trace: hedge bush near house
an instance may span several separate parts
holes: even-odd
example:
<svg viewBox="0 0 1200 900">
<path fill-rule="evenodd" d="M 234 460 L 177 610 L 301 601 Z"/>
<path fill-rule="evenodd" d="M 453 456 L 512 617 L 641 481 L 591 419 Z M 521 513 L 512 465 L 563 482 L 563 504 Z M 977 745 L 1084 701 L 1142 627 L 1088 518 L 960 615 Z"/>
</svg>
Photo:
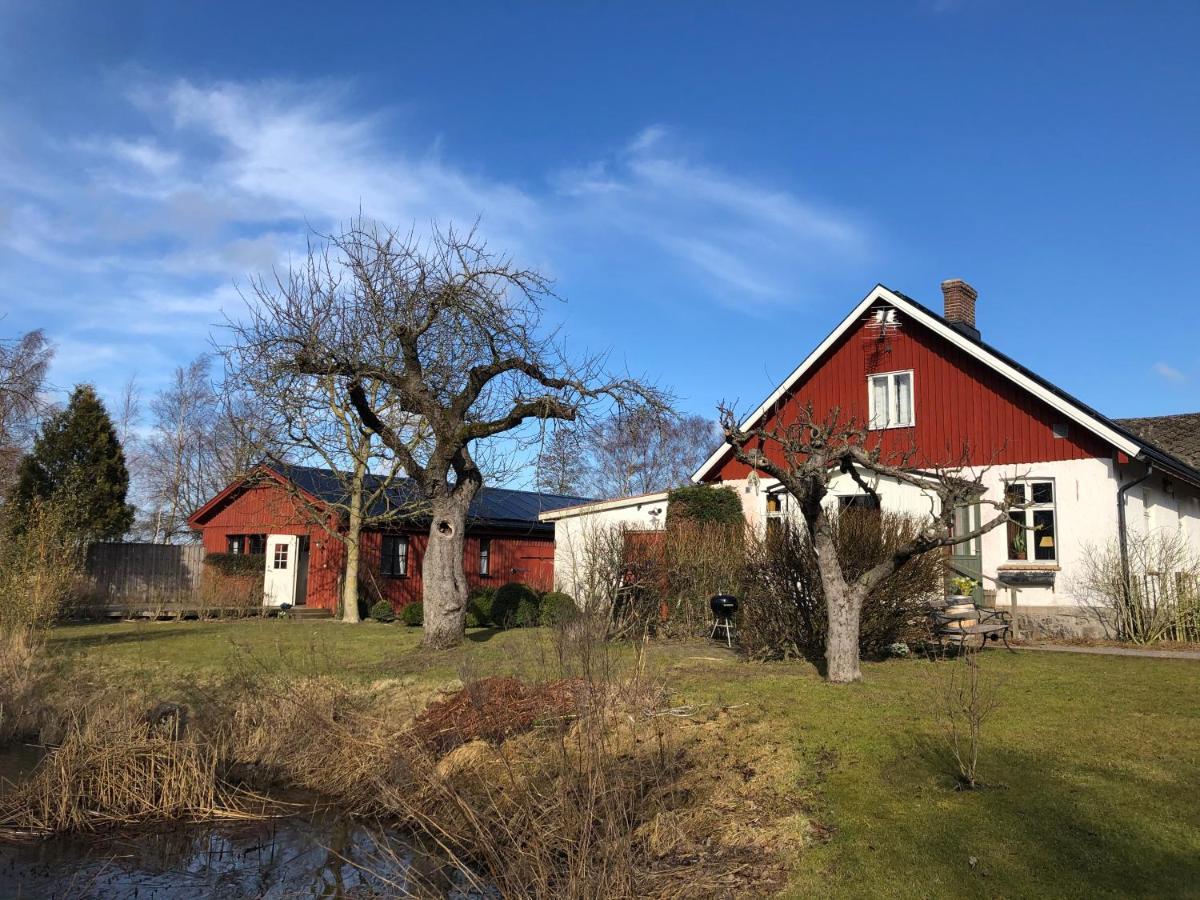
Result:
<svg viewBox="0 0 1200 900">
<path fill-rule="evenodd" d="M 386 600 L 381 599 L 373 604 L 370 608 L 370 617 L 374 620 L 379 622 L 388 623 L 393 622 L 396 618 L 395 613 L 390 603 Z"/>
<path fill-rule="evenodd" d="M 492 623 L 502 628 L 519 626 L 518 615 L 525 603 L 525 611 L 522 615 L 528 618 L 530 605 L 535 611 L 538 607 L 538 594 L 526 585 L 518 583 L 507 583 L 497 590 L 492 602 L 490 616 Z M 533 620 L 533 624 L 537 623 L 536 615 Z"/>
<path fill-rule="evenodd" d="M 517 627 L 525 628 L 538 626 L 540 622 L 541 609 L 539 596 L 531 591 L 532 596 L 522 600 L 518 606 L 515 616 L 515 623 Z"/>
<path fill-rule="evenodd" d="M 264 554 L 236 554 L 224 552 L 209 553 L 204 556 L 204 564 L 211 567 L 222 575 L 231 576 L 261 575 L 265 570 L 265 562 L 266 558 Z"/>
<path fill-rule="evenodd" d="M 565 592 L 552 591 L 547 593 L 542 597 L 539 620 L 540 624 L 544 626 L 554 626 L 570 621 L 579 616 L 580 611 L 573 597 Z"/>
<path fill-rule="evenodd" d="M 488 586 L 481 586 L 474 589 L 469 596 L 466 615 L 466 621 L 467 627 L 484 627 L 492 623 L 492 607 L 496 589 Z"/>
<path fill-rule="evenodd" d="M 400 620 L 407 626 L 413 627 L 423 625 L 423 602 L 414 602 L 406 605 L 400 610 Z"/>
<path fill-rule="evenodd" d="M 738 494 L 731 487 L 715 487 L 704 485 L 691 485 L 673 489 L 668 493 L 667 526 L 684 521 L 700 524 L 742 525 L 743 521 L 742 505 Z"/>
</svg>

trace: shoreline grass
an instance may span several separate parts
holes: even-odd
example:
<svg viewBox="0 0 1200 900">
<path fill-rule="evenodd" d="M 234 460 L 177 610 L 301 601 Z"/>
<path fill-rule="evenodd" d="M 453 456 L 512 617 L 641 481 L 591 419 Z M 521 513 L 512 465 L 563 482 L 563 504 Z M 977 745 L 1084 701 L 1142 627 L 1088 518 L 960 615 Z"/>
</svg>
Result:
<svg viewBox="0 0 1200 900">
<path fill-rule="evenodd" d="M 863 684 L 831 687 L 806 663 L 747 663 L 704 641 L 648 645 L 644 665 L 665 680 L 674 705 L 699 711 L 694 727 L 708 729 L 722 740 L 730 778 L 744 777 L 744 769 L 765 770 L 810 826 L 787 852 L 792 868 L 787 896 L 858 897 L 1127 896 L 1187 896 L 1200 876 L 1200 690 L 1200 665 L 1188 661 L 987 651 L 983 660 L 1002 702 L 989 727 L 980 764 L 983 791 L 955 792 L 953 770 L 944 758 L 930 707 L 933 663 L 914 659 L 865 664 Z M 419 648 L 420 631 L 399 626 L 244 621 L 233 623 L 133 623 L 67 626 L 52 630 L 45 647 L 56 663 L 52 692 L 86 694 L 121 687 L 148 697 L 195 702 L 237 670 L 336 678 L 351 685 L 403 684 L 431 692 L 468 674 L 530 677 L 553 666 L 555 649 L 548 630 L 473 631 L 463 648 L 435 653 Z M 633 659 L 632 648 L 621 648 L 616 659 Z"/>
</svg>

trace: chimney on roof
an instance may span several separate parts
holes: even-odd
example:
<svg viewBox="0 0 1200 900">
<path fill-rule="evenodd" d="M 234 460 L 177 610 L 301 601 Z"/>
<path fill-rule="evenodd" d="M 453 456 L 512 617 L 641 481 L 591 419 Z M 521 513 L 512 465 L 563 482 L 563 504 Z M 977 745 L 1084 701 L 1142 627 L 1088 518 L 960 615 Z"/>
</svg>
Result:
<svg viewBox="0 0 1200 900">
<path fill-rule="evenodd" d="M 960 279 L 951 279 L 942 282 L 941 286 L 944 298 L 944 318 L 957 330 L 977 340 L 980 336 L 975 319 L 975 307 L 978 294 L 972 286 Z"/>
</svg>

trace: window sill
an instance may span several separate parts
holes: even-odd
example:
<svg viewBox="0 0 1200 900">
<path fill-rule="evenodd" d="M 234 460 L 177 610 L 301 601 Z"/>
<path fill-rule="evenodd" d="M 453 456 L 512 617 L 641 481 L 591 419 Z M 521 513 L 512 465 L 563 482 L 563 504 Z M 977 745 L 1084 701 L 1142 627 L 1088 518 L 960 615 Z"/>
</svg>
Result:
<svg viewBox="0 0 1200 900">
<path fill-rule="evenodd" d="M 1056 562 L 1030 563 L 1018 561 L 1014 561 L 999 565 L 996 569 L 1001 572 L 1006 571 L 1010 572 L 1019 571 L 1052 572 L 1061 571 L 1061 566 Z"/>
<path fill-rule="evenodd" d="M 400 579 L 404 579 L 408 577 L 407 573 L 403 574 L 381 573 L 382 576 L 386 578 L 399 580 Z"/>
<path fill-rule="evenodd" d="M 913 423 L 898 425 L 872 426 L 868 426 L 868 431 L 876 431 L 899 430 L 915 428 L 915 422 Z"/>
</svg>

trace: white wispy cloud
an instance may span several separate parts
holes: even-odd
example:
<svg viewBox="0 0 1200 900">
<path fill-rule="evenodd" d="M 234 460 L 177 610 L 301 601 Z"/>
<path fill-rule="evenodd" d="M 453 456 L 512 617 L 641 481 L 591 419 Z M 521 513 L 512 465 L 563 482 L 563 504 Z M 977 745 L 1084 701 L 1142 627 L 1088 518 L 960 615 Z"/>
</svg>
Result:
<svg viewBox="0 0 1200 900">
<path fill-rule="evenodd" d="M 1161 377 L 1170 382 L 1177 384 L 1182 384 L 1189 381 L 1187 374 L 1165 362 L 1160 361 L 1155 363 L 1153 367 L 1154 371 Z"/>
<path fill-rule="evenodd" d="M 327 83 L 177 81 L 163 84 L 149 76 L 126 90 L 131 119 L 120 127 L 54 138 L 31 131 L 21 145 L 0 138 L 0 257 L 13 278 L 0 291 L 0 304 L 20 306 L 35 289 L 49 330 L 60 333 L 61 372 L 74 378 L 91 363 L 119 385 L 116 369 L 130 358 L 183 361 L 206 347 L 210 327 L 242 302 L 233 284 L 303 255 L 308 227 L 327 230 L 361 212 L 398 227 L 473 223 L 480 218 L 488 241 L 521 260 L 554 271 L 586 255 L 594 270 L 666 269 L 693 302 L 726 302 L 747 296 L 770 304 L 805 301 L 805 283 L 813 274 L 864 253 L 866 233 L 848 217 L 764 180 L 706 162 L 665 125 L 652 124 L 599 157 L 516 184 L 453 163 L 438 140 L 409 141 L 399 112 L 357 113 L 349 86 Z"/>
</svg>

